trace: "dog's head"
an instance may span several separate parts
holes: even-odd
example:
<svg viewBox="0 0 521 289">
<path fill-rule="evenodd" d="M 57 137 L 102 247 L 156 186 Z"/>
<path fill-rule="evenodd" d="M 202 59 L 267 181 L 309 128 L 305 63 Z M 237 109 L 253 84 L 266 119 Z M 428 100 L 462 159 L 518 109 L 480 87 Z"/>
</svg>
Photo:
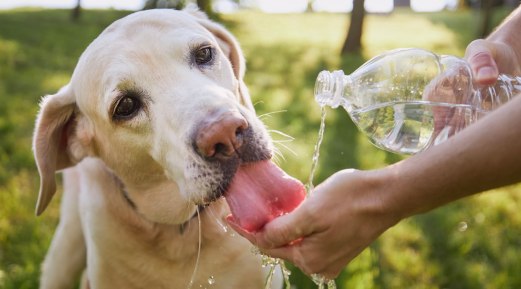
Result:
<svg viewBox="0 0 521 289">
<path fill-rule="evenodd" d="M 261 122 L 257 119 L 246 87 L 243 82 L 245 66 L 241 50 L 235 38 L 221 26 L 212 22 L 198 12 L 166 10 L 150 10 L 132 14 L 113 23 L 88 47 L 79 60 L 70 82 L 57 93 L 44 98 L 37 121 L 34 139 L 34 151 L 41 178 L 41 184 L 37 208 L 37 215 L 44 211 L 55 192 L 55 172 L 74 165 L 87 157 L 98 157 L 123 183 L 131 199 L 140 213 L 152 221 L 167 223 L 182 223 L 193 213 L 196 207 L 222 195 L 240 163 L 271 158 L 271 142 Z"/>
</svg>

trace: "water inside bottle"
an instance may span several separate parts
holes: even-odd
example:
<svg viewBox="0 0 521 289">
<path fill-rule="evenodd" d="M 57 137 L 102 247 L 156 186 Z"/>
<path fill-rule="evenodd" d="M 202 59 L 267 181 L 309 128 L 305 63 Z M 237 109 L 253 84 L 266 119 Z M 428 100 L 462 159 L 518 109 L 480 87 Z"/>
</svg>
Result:
<svg viewBox="0 0 521 289">
<path fill-rule="evenodd" d="M 475 121 L 484 112 L 480 111 L 469 105 L 454 104 L 424 101 L 413 101 L 409 102 L 392 102 L 382 103 L 362 109 L 354 110 L 350 112 L 351 117 L 357 125 L 372 141 L 377 146 L 389 151 L 401 154 L 414 154 L 434 145 L 441 143 L 451 136 Z"/>
</svg>

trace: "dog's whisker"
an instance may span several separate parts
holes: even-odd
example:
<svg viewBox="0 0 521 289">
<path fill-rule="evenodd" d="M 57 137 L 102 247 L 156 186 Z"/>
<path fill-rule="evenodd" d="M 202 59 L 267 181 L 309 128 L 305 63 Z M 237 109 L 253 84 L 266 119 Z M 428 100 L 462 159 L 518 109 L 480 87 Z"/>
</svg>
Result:
<svg viewBox="0 0 521 289">
<path fill-rule="evenodd" d="M 287 110 L 278 110 L 280 111 L 275 111 L 262 114 L 257 117 L 260 119 L 264 119 L 262 118 L 270 117 L 274 114 L 280 113 L 287 112 Z"/>
<path fill-rule="evenodd" d="M 274 156 L 279 157 L 285 158 L 284 157 L 282 154 L 282 153 L 278 147 L 277 148 L 278 144 L 276 143 L 274 143 L 273 152 Z"/>
<path fill-rule="evenodd" d="M 254 103 L 253 104 L 254 107 L 258 105 L 258 104 L 262 104 L 265 102 L 263 101 L 258 101 Z"/>
<path fill-rule="evenodd" d="M 275 147 L 273 151 L 273 158 L 272 156 L 273 161 L 277 164 L 279 164 L 283 161 L 285 161 L 285 157 L 284 156 L 279 149 Z"/>
<path fill-rule="evenodd" d="M 279 146 L 285 149 L 289 152 L 295 156 L 298 156 L 298 154 L 292 149 L 288 146 L 281 142 L 274 142 L 275 147 L 276 145 L 275 153 L 279 152 L 278 153 L 284 158 L 284 157 L 279 148 L 278 148 Z"/>
<path fill-rule="evenodd" d="M 281 163 L 281 159 L 284 160 L 284 158 L 279 155 L 274 155 L 272 159 L 275 164 L 279 165 Z"/>
<path fill-rule="evenodd" d="M 288 140 L 271 140 L 275 143 L 285 143 L 294 141 L 290 139 Z"/>
<path fill-rule="evenodd" d="M 271 134 L 272 133 L 274 133 L 281 136 L 288 138 L 290 140 L 294 140 L 295 138 L 285 133 L 278 130 L 270 129 L 267 131 Z"/>
</svg>

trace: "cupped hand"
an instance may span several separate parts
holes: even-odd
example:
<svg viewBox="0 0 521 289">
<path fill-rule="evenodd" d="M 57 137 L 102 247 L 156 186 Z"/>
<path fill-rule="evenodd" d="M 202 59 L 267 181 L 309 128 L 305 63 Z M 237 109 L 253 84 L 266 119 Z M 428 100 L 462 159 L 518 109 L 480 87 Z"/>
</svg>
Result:
<svg viewBox="0 0 521 289">
<path fill-rule="evenodd" d="M 291 213 L 277 218 L 267 224 L 259 232 L 248 232 L 241 229 L 230 218 L 229 223 L 236 231 L 258 247 L 265 254 L 290 261 L 307 274 L 319 274 L 329 279 L 335 278 L 349 262 L 368 246 L 383 232 L 398 221 L 398 218 L 387 213 L 381 200 L 383 185 L 372 176 L 376 173 L 370 171 L 344 170 L 336 173 L 316 188 L 309 198 Z"/>
</svg>

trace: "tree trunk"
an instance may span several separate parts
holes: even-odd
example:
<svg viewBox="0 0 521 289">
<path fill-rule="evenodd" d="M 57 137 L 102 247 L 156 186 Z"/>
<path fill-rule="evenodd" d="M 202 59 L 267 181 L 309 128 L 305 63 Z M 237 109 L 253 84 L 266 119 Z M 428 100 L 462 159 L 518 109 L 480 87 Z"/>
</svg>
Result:
<svg viewBox="0 0 521 289">
<path fill-rule="evenodd" d="M 353 0 L 353 9 L 351 15 L 350 25 L 349 26 L 347 35 L 341 52 L 342 54 L 351 53 L 356 53 L 360 51 L 362 47 L 361 38 L 362 40 L 363 23 L 365 15 L 364 0 Z"/>
<path fill-rule="evenodd" d="M 482 0 L 480 9 L 481 11 L 481 16 L 478 34 L 479 39 L 480 38 L 484 38 L 490 33 L 491 29 L 491 25 L 492 17 L 494 6 L 493 0 Z"/>
<path fill-rule="evenodd" d="M 410 2 L 412 1 L 408 0 L 394 0 L 394 6 L 397 7 L 406 7 L 410 8 Z"/>
<path fill-rule="evenodd" d="M 71 19 L 73 22 L 77 22 L 79 20 L 81 13 L 81 0 L 77 0 L 76 5 L 71 12 Z"/>
<path fill-rule="evenodd" d="M 198 7 L 204 12 L 211 18 L 213 18 L 212 1 L 210 0 L 197 0 L 196 2 Z"/>
</svg>

